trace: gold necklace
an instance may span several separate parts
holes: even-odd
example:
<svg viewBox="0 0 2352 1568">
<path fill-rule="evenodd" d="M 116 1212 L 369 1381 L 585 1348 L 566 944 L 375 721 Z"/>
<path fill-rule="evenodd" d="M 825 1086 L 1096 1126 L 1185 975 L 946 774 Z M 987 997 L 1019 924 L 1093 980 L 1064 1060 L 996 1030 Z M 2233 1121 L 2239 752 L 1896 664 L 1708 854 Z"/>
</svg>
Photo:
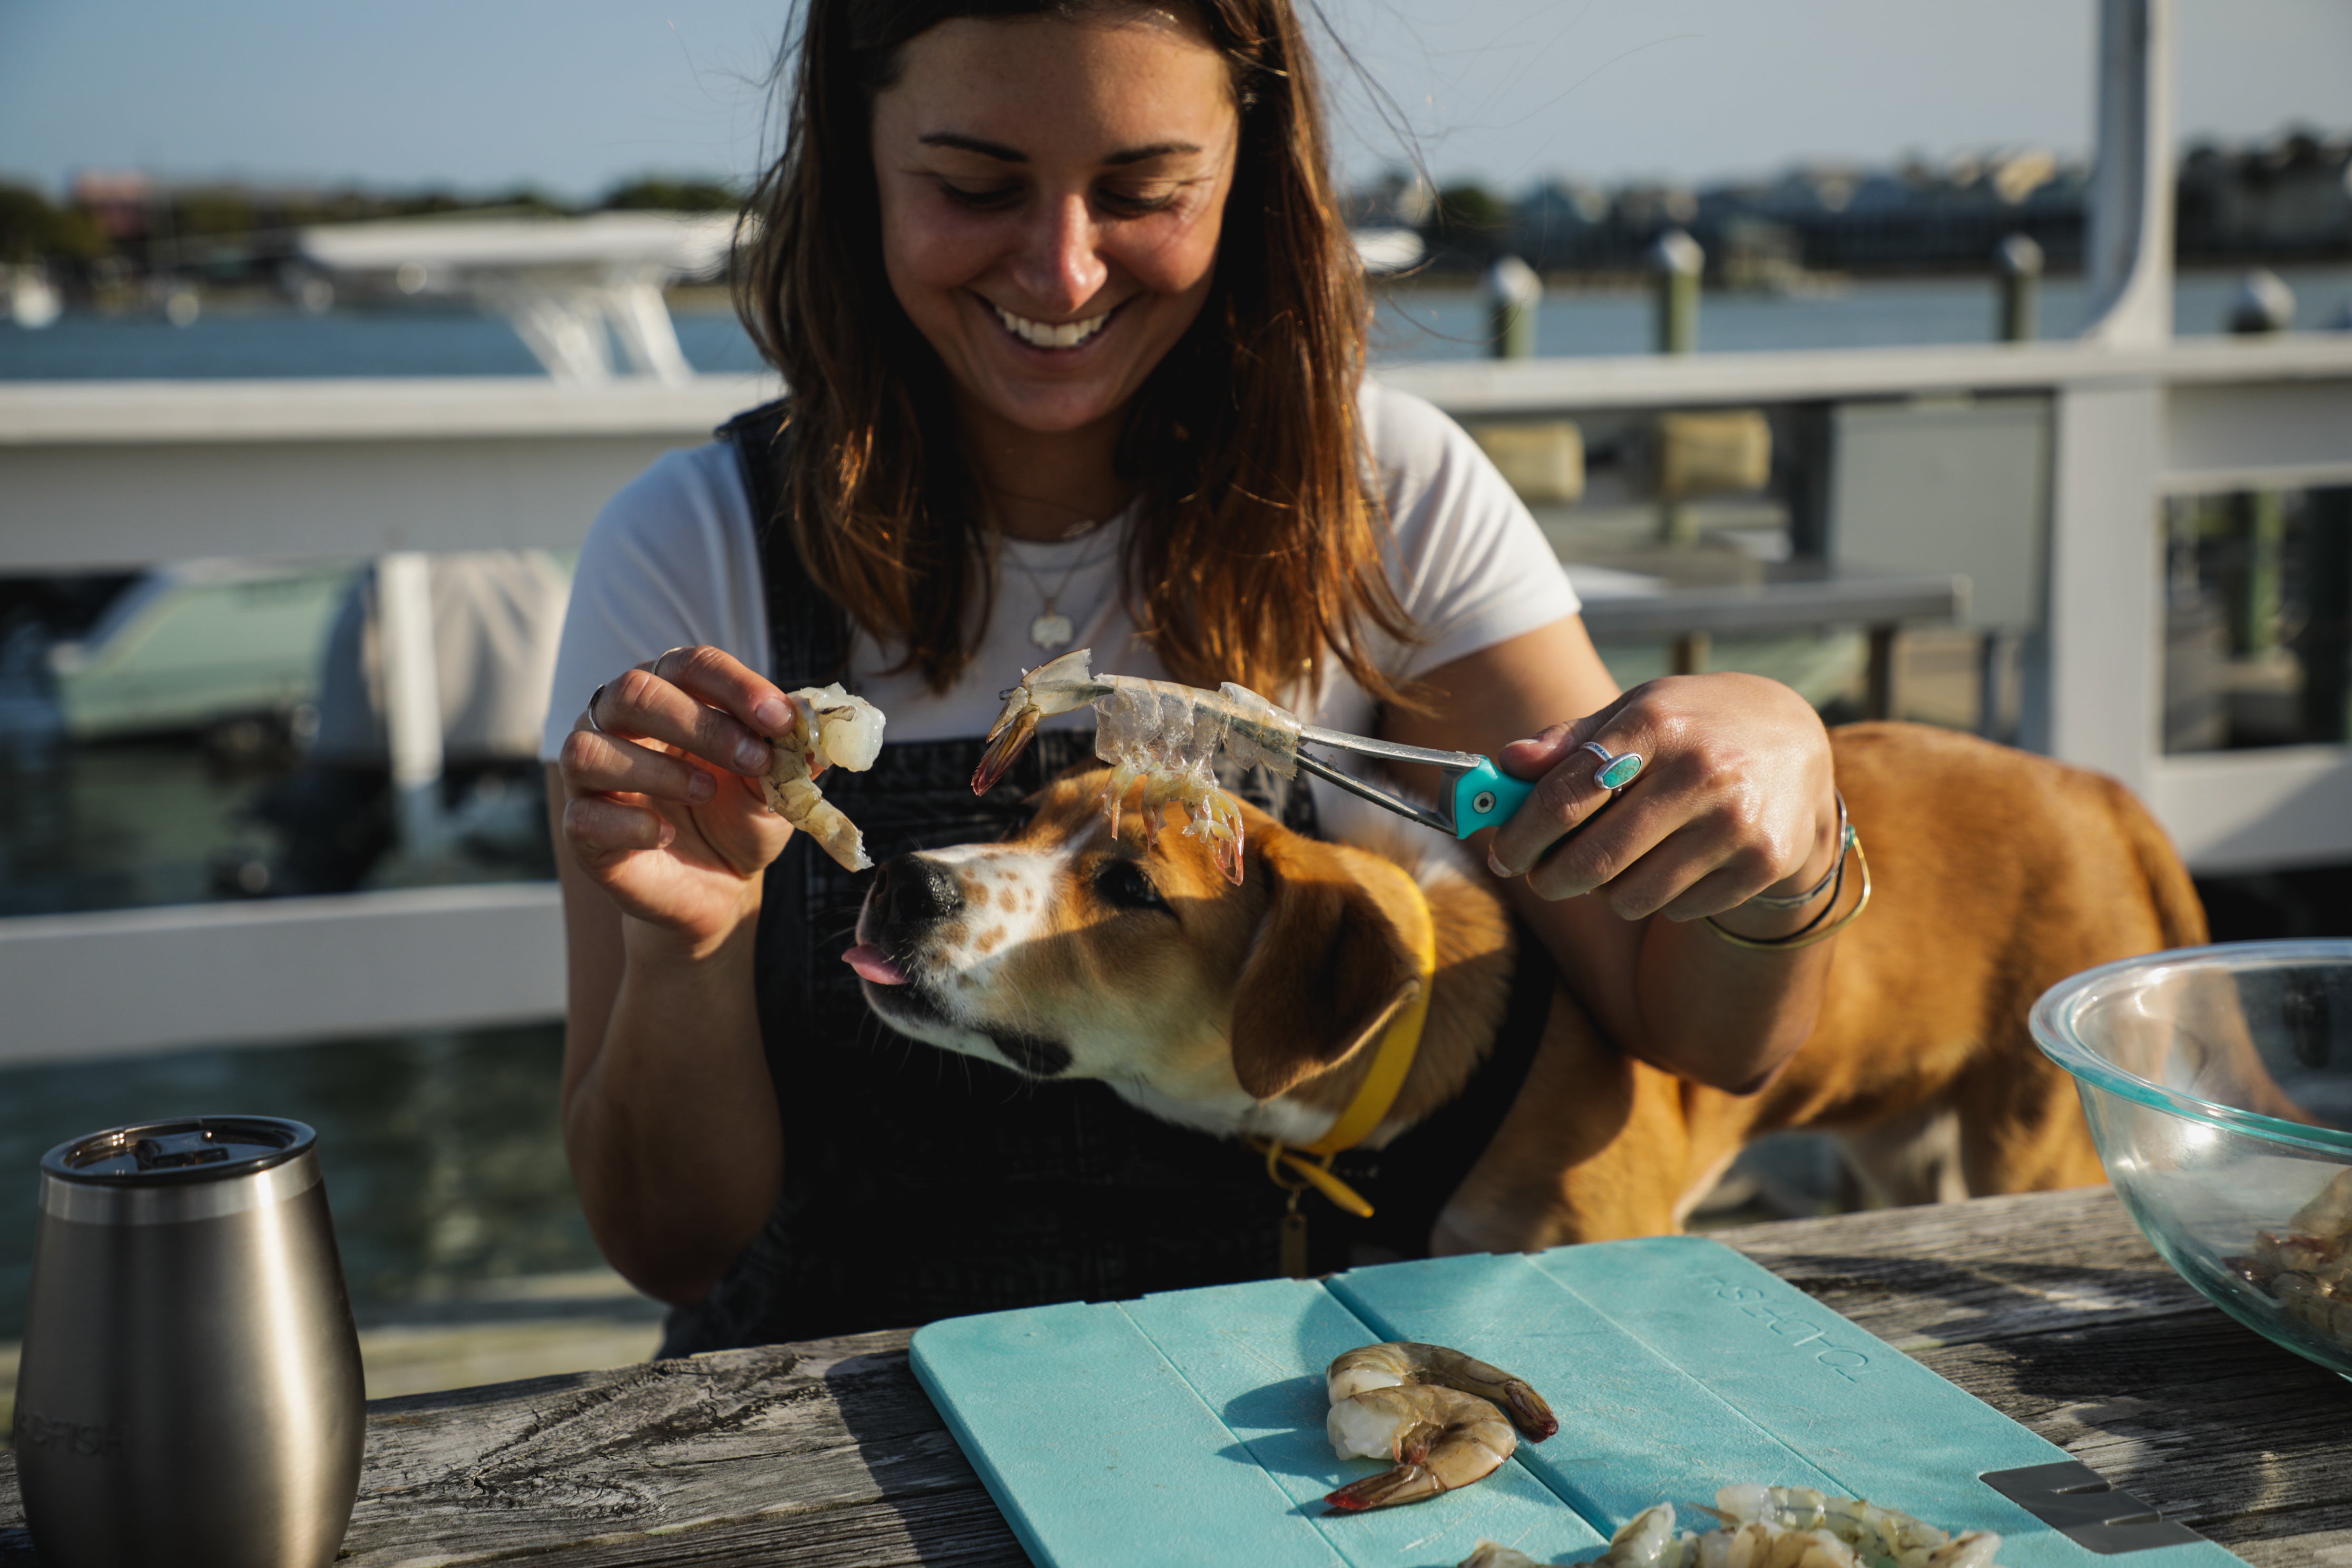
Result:
<svg viewBox="0 0 2352 1568">
<path fill-rule="evenodd" d="M 1000 557 L 1010 561 L 1034 584 L 1042 603 L 1042 611 L 1030 623 L 1029 637 L 1034 645 L 1048 654 L 1075 641 L 1075 627 L 1070 618 L 1057 610 L 1057 601 L 1067 590 L 1079 569 L 1097 563 L 1102 557 L 1088 558 L 1083 549 L 1064 574 L 1060 582 L 1049 594 L 1038 574 L 1013 550 L 1011 541 L 1000 535 Z M 1103 525 L 1087 524 L 1066 536 L 1073 539 Z"/>
</svg>

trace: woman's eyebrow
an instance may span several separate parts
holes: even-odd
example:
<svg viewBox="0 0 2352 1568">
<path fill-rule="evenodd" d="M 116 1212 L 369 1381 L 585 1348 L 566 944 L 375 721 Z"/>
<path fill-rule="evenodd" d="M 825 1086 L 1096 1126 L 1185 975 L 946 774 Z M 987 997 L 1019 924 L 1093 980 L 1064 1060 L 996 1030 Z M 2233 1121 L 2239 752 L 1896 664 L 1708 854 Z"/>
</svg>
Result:
<svg viewBox="0 0 2352 1568">
<path fill-rule="evenodd" d="M 1007 145 L 949 132 L 927 133 L 919 138 L 919 144 L 965 151 L 1010 163 L 1026 163 L 1029 160 L 1027 153 Z M 1107 165 L 1124 166 L 1173 154 L 1197 154 L 1203 150 L 1196 143 L 1172 141 L 1118 151 L 1103 159 Z"/>
<path fill-rule="evenodd" d="M 1197 154 L 1203 150 L 1197 144 L 1181 142 L 1167 142 L 1118 152 L 1109 155 L 1103 161 L 1110 165 L 1126 165 L 1171 154 Z"/>
<path fill-rule="evenodd" d="M 943 132 L 925 134 L 919 138 L 919 144 L 967 151 L 1007 163 L 1024 163 L 1030 161 L 1026 153 L 1010 146 L 953 132 Z"/>
</svg>

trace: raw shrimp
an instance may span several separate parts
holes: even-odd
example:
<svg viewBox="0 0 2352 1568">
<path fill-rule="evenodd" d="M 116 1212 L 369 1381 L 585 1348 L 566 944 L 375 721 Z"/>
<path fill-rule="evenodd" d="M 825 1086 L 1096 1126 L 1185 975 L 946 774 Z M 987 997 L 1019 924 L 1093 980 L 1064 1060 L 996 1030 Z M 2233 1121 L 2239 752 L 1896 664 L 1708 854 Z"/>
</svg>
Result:
<svg viewBox="0 0 2352 1568">
<path fill-rule="evenodd" d="M 1455 1568 L 1543 1568 L 1543 1564 L 1517 1547 L 1507 1547 L 1497 1540 L 1482 1540 Z"/>
<path fill-rule="evenodd" d="M 1753 1484 L 1725 1488 L 1717 1493 L 1715 1516 L 1736 1525 L 1760 1524 L 1785 1530 L 1829 1533 L 1852 1549 L 1867 1563 L 1893 1561 L 1900 1568 L 1947 1568 L 1947 1563 L 1990 1564 L 2001 1539 L 1988 1532 L 1970 1532 L 1956 1540 L 1942 1530 L 1897 1510 L 1877 1507 L 1861 1500 L 1832 1496 L 1809 1488 L 1775 1488 Z M 1961 1542 L 1973 1542 L 1965 1549 L 1972 1554 L 1937 1559 L 1935 1552 L 1954 1551 Z"/>
<path fill-rule="evenodd" d="M 1094 705 L 1098 709 L 1096 755 L 1114 767 L 1102 800 L 1115 835 L 1125 802 L 1139 783 L 1146 839 L 1155 845 L 1165 805 L 1177 804 L 1191 816 L 1185 834 L 1205 837 L 1220 869 L 1235 884 L 1243 879 L 1244 824 L 1239 806 L 1218 787 L 1212 766 L 1220 749 L 1243 766 L 1264 765 L 1286 779 L 1294 773 L 1300 725 L 1295 717 L 1247 689 L 1227 682 L 1215 694 L 1173 683 L 1089 673 L 1090 649 L 1077 649 L 1027 672 L 1007 697 L 971 783 L 975 794 L 985 794 L 1028 744 L 1041 719 Z"/>
<path fill-rule="evenodd" d="M 1370 1389 L 1413 1384 L 1433 1384 L 1479 1396 L 1507 1408 L 1517 1426 L 1531 1441 L 1541 1441 L 1558 1432 L 1558 1421 L 1541 1395 L 1527 1382 L 1499 1368 L 1446 1346 L 1411 1342 L 1394 1342 L 1360 1347 L 1339 1355 L 1327 1369 L 1328 1394 L 1333 1405 Z"/>
<path fill-rule="evenodd" d="M 2226 1259 L 2248 1281 L 2269 1295 L 2287 1316 L 2343 1343 L 2352 1344 L 2352 1170 L 2338 1171 L 2321 1191 L 2294 1215 L 2285 1232 L 2256 1231 L 2252 1254 Z"/>
<path fill-rule="evenodd" d="M 1612 1534 L 1608 1549 L 1593 1562 L 1610 1568 L 1647 1568 L 1660 1562 L 1663 1555 L 1676 1546 L 1675 1509 L 1671 1503 L 1662 1503 L 1643 1510 Z"/>
<path fill-rule="evenodd" d="M 1385 1458 L 1396 1461 L 1394 1469 L 1335 1489 L 1324 1500 L 1337 1510 L 1355 1511 L 1423 1500 L 1475 1483 L 1498 1468 L 1517 1448 L 1517 1436 L 1498 1408 L 1487 1400 L 1444 1387 L 1419 1384 L 1370 1389 L 1332 1405 L 1326 1431 L 1339 1457 Z"/>
<path fill-rule="evenodd" d="M 1613 1533 L 1606 1552 L 1586 1562 L 1593 1568 L 1681 1568 L 1695 1560 L 1694 1536 L 1675 1534 L 1675 1514 L 1672 1503 L 1662 1503 L 1643 1511 Z M 1515 1549 L 1483 1541 L 1457 1568 L 1543 1568 L 1536 1560 Z"/>
<path fill-rule="evenodd" d="M 805 832 L 844 868 L 855 871 L 870 868 L 859 829 L 836 807 L 825 801 L 813 779 L 828 765 L 862 773 L 871 767 L 881 745 L 885 717 L 878 709 L 834 684 L 822 688 L 804 688 L 793 693 L 793 726 L 772 742 L 773 763 L 762 784 L 769 805 L 799 830 Z"/>
<path fill-rule="evenodd" d="M 1658 1504 L 1637 1515 L 1613 1534 L 1605 1552 L 1585 1561 L 1586 1568 L 1992 1568 L 2002 1537 L 1991 1532 L 1971 1531 L 1954 1537 L 1907 1515 L 1853 1499 L 1832 1497 L 1811 1489 L 1747 1485 L 1726 1488 L 1717 1493 L 1717 1507 L 1698 1509 L 1721 1521 L 1723 1527 L 1701 1533 L 1675 1531 L 1675 1515 L 1672 1504 Z M 1509 1548 L 1485 1542 L 1459 1568 L 1538 1568 L 1531 1559 Z"/>
<path fill-rule="evenodd" d="M 1480 1540 L 1469 1555 L 1456 1568 L 1544 1568 L 1538 1561 L 1517 1550 L 1489 1540 Z"/>
<path fill-rule="evenodd" d="M 2321 1192 L 2294 1215 L 2290 1224 L 2294 1231 L 2336 1243 L 2336 1249 L 2341 1251 L 2347 1237 L 2352 1237 L 2352 1168 L 2338 1172 Z"/>
</svg>

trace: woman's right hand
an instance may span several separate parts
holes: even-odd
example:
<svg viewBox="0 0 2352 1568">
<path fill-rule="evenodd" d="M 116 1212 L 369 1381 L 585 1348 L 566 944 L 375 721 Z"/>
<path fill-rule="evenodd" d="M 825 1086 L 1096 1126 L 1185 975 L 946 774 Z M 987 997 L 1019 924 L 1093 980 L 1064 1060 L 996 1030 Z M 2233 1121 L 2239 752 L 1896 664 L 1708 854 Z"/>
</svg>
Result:
<svg viewBox="0 0 2352 1568">
<path fill-rule="evenodd" d="M 767 805 L 761 782 L 772 761 L 769 738 L 790 731 L 794 712 L 788 696 L 720 648 L 692 646 L 671 650 L 600 686 L 559 752 L 558 763 L 565 798 L 560 832 L 576 863 L 625 913 L 680 942 L 689 957 L 709 953 L 758 910 L 761 874 L 789 840 L 793 829 Z"/>
</svg>

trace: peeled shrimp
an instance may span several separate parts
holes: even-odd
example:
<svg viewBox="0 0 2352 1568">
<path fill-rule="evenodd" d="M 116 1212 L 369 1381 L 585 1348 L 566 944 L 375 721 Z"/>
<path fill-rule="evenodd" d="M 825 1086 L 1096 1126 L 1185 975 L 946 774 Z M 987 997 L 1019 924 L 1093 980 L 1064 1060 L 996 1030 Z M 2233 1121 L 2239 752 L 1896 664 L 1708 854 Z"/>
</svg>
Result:
<svg viewBox="0 0 2352 1568">
<path fill-rule="evenodd" d="M 1672 1533 L 1673 1511 L 1666 1504 L 1644 1511 L 1613 1537 L 1609 1551 L 1591 1563 L 1610 1568 L 1991 1568 L 2002 1539 L 1992 1532 L 1970 1531 L 1955 1538 L 1905 1513 L 1807 1488 L 1745 1484 L 1720 1489 L 1714 1507 L 1698 1509 L 1721 1522 L 1719 1528 L 1701 1533 Z"/>
<path fill-rule="evenodd" d="M 1436 1385 L 1481 1397 L 1507 1409 L 1518 1428 L 1533 1441 L 1541 1441 L 1558 1432 L 1558 1422 L 1547 1403 L 1528 1383 L 1499 1368 L 1449 1347 L 1412 1342 L 1392 1342 L 1353 1349 L 1336 1358 L 1327 1370 L 1328 1394 L 1333 1405 L 1371 1389 L 1416 1384 Z"/>
<path fill-rule="evenodd" d="M 971 783 L 976 795 L 992 788 L 1029 742 L 1042 719 L 1091 705 L 1097 707 L 1097 756 L 1114 766 L 1102 802 L 1115 835 L 1127 797 L 1141 785 L 1140 808 L 1147 841 L 1156 844 L 1165 805 L 1181 805 L 1191 819 L 1186 835 L 1204 837 L 1222 872 L 1237 885 L 1243 879 L 1244 821 L 1238 805 L 1217 785 L 1212 766 L 1220 749 L 1242 766 L 1264 765 L 1286 779 L 1293 774 L 1300 726 L 1297 718 L 1245 688 L 1225 682 L 1215 694 L 1173 683 L 1089 673 L 1090 649 L 1077 649 L 1027 672 L 1007 697 Z"/>
<path fill-rule="evenodd" d="M 1538 1561 L 1517 1550 L 1489 1540 L 1480 1540 L 1469 1555 L 1456 1568 L 1544 1568 Z"/>
<path fill-rule="evenodd" d="M 1688 1535 L 1675 1536 L 1675 1514 L 1672 1503 L 1662 1503 L 1642 1511 L 1615 1532 L 1602 1555 L 1587 1560 L 1591 1568 L 1678 1568 L 1696 1561 L 1691 1544 L 1698 1538 Z M 1517 1550 L 1483 1540 L 1457 1568 L 1543 1568 L 1538 1561 Z"/>
<path fill-rule="evenodd" d="M 1988 1531 L 1968 1531 L 1955 1538 L 1906 1514 L 1805 1488 L 1776 1488 L 1754 1484 L 1727 1488 L 1717 1493 L 1717 1507 L 1698 1510 L 1721 1521 L 1721 1528 L 1703 1532 L 1675 1532 L 1675 1512 L 1670 1502 L 1646 1509 L 1616 1531 L 1602 1554 L 1584 1561 L 1586 1568 L 1992 1568 L 2002 1537 Z M 1492 1542 L 1483 1542 L 1458 1568 L 1540 1568 L 1530 1557 Z"/>
<path fill-rule="evenodd" d="M 2352 1170 L 2338 1171 L 2320 1192 L 2295 1212 L 2284 1232 L 2256 1231 L 2252 1255 L 2226 1259 L 2251 1283 L 2267 1293 L 2288 1317 L 2342 1343 L 2352 1344 Z"/>
<path fill-rule="evenodd" d="M 1517 1448 L 1517 1436 L 1498 1408 L 1483 1398 L 1429 1384 L 1371 1388 L 1332 1405 L 1326 1429 L 1338 1455 L 1394 1459 L 1395 1468 L 1334 1489 L 1324 1500 L 1337 1510 L 1354 1511 L 1423 1500 L 1479 1481 L 1500 1467 Z"/>
<path fill-rule="evenodd" d="M 2347 1237 L 2352 1237 L 2352 1168 L 2338 1172 L 2322 1191 L 2295 1214 L 2290 1224 L 2294 1231 L 2336 1243 L 2336 1250 L 2341 1251 Z"/>
<path fill-rule="evenodd" d="M 836 863 L 852 871 L 869 868 L 860 830 L 836 807 L 825 801 L 813 779 L 828 765 L 860 773 L 871 767 L 879 752 L 886 718 L 878 709 L 835 685 L 793 691 L 793 726 L 772 742 L 772 766 L 762 782 L 769 805 L 799 830 L 807 833 Z"/>
</svg>

